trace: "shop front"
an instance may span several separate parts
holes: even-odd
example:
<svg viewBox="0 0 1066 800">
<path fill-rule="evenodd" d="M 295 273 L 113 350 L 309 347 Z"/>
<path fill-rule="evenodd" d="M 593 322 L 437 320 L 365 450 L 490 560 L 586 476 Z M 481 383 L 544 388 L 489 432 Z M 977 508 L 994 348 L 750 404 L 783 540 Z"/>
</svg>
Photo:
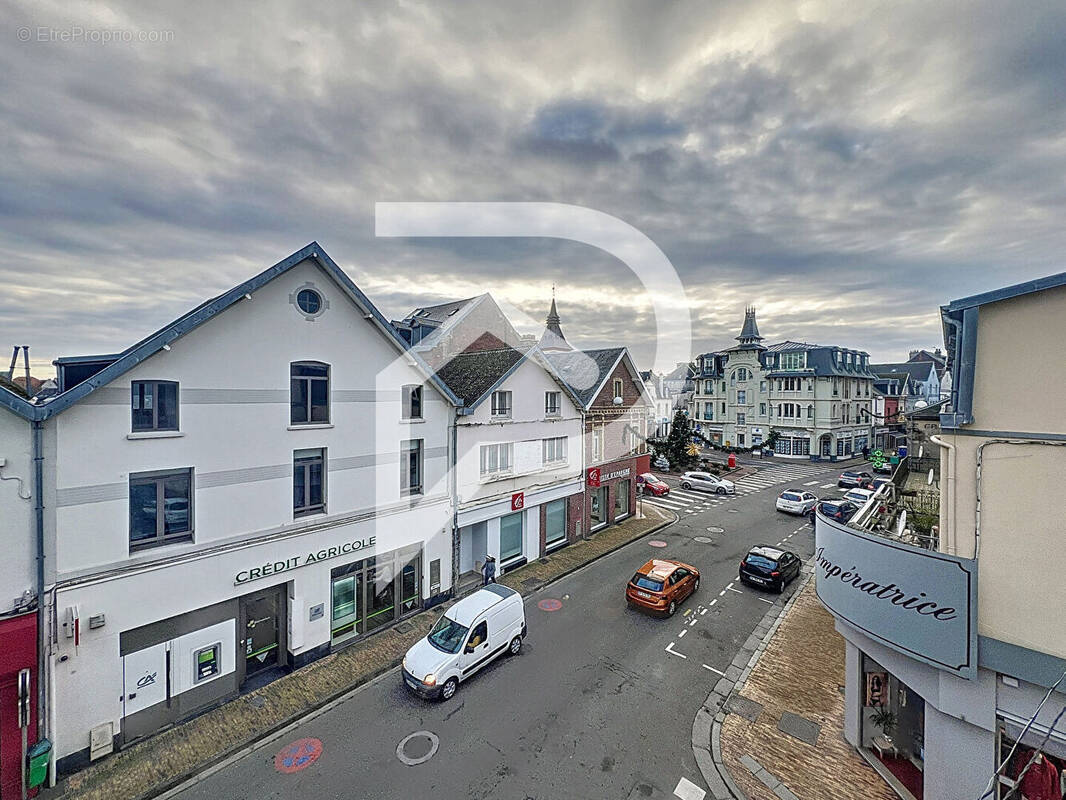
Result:
<svg viewBox="0 0 1066 800">
<path fill-rule="evenodd" d="M 586 469 L 586 503 L 587 529 L 592 533 L 629 517 L 636 511 L 637 491 L 636 477 L 650 470 L 650 455 L 643 454 Z"/>
<path fill-rule="evenodd" d="M 460 587 L 466 588 L 479 583 L 486 557 L 492 555 L 497 561 L 497 575 L 524 565 L 530 560 L 563 547 L 580 537 L 582 489 L 579 478 L 535 491 L 517 491 L 507 497 L 459 510 L 459 559 Z"/>
<path fill-rule="evenodd" d="M 0 800 L 16 799 L 22 797 L 24 749 L 37 742 L 37 615 L 35 611 L 0 619 Z"/>
<path fill-rule="evenodd" d="M 860 714 L 862 748 L 916 800 L 923 800 L 924 786 L 924 753 L 925 703 L 921 696 L 868 655 L 862 654 L 863 707 Z"/>
</svg>

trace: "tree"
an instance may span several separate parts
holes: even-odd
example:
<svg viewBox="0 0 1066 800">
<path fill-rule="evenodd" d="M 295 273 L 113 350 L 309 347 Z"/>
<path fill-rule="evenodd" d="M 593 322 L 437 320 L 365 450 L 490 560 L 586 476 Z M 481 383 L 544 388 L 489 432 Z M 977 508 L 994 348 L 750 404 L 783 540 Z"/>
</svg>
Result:
<svg viewBox="0 0 1066 800">
<path fill-rule="evenodd" d="M 693 439 L 693 434 L 689 417 L 682 409 L 678 409 L 675 414 L 669 435 L 662 450 L 673 468 L 680 470 L 692 469 L 698 462 L 698 456 L 693 455 L 688 451 Z"/>
</svg>

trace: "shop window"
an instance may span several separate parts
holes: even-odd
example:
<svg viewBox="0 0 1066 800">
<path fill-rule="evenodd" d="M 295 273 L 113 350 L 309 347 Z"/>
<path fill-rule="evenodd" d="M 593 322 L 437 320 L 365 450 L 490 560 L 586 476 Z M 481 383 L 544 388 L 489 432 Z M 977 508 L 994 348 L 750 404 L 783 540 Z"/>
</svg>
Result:
<svg viewBox="0 0 1066 800">
<path fill-rule="evenodd" d="M 326 424 L 330 422 L 329 405 L 329 365 L 318 362 L 295 362 L 290 365 L 290 425 L 319 424 Z"/>
<path fill-rule="evenodd" d="M 416 557 L 404 565 L 401 572 L 401 613 L 407 613 L 416 609 L 421 605 L 419 571 L 421 556 Z"/>
<path fill-rule="evenodd" d="M 131 386 L 132 390 L 132 432 L 161 431 L 178 431 L 178 383 L 169 381 L 134 381 Z"/>
<path fill-rule="evenodd" d="M 184 469 L 177 471 L 136 474 L 130 476 L 129 495 L 130 529 L 129 538 L 131 551 L 182 541 L 193 541 L 192 469 Z"/>
<path fill-rule="evenodd" d="M 998 723 L 997 784 L 995 797 L 999 799 L 1037 797 L 1058 797 L 1048 792 L 1062 786 L 1053 780 L 1052 775 L 1059 775 L 1060 781 L 1066 770 L 1066 734 L 1054 729 L 1049 733 L 1044 725 L 1030 727 L 1023 737 L 1024 724 L 1000 719 Z"/>
<path fill-rule="evenodd" d="M 421 420 L 423 417 L 422 405 L 423 393 L 423 387 L 420 385 L 407 385 L 402 388 L 403 402 L 403 407 L 402 412 L 404 420 Z"/>
<path fill-rule="evenodd" d="M 630 480 L 623 481 L 619 481 L 616 485 L 614 511 L 614 519 L 618 520 L 630 514 Z"/>
<path fill-rule="evenodd" d="M 366 570 L 367 600 L 366 629 L 368 632 L 392 622 L 396 617 L 396 596 L 395 573 L 391 564 L 387 563 L 372 566 Z"/>
<path fill-rule="evenodd" d="M 401 468 L 400 483 L 401 495 L 423 494 L 423 439 L 418 439 L 401 441 Z"/>
<path fill-rule="evenodd" d="M 565 497 L 547 503 L 545 507 L 545 546 L 549 547 L 566 539 L 567 507 L 567 501 Z"/>
<path fill-rule="evenodd" d="M 591 528 L 594 529 L 607 523 L 606 509 L 607 499 L 607 487 L 604 486 L 597 489 L 591 494 L 590 501 L 590 516 Z"/>
<path fill-rule="evenodd" d="M 325 512 L 325 451 L 321 449 L 294 451 L 293 472 L 293 509 L 295 517 Z"/>
<path fill-rule="evenodd" d="M 500 521 L 500 564 L 521 557 L 524 531 L 523 522 L 524 512 L 519 512 L 503 516 Z"/>
</svg>

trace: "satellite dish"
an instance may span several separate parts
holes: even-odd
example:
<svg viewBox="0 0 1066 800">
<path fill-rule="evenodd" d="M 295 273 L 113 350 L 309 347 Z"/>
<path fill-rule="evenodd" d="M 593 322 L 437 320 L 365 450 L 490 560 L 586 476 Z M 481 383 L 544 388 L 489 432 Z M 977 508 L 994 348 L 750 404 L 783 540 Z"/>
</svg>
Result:
<svg viewBox="0 0 1066 800">
<path fill-rule="evenodd" d="M 927 407 L 928 403 L 924 400 L 918 400 L 915 404 L 915 409 L 919 409 Z"/>
<path fill-rule="evenodd" d="M 934 471 L 931 467 L 927 477 L 927 485 L 932 485 L 934 477 Z"/>
<path fill-rule="evenodd" d="M 623 398 L 620 396 L 615 396 L 613 399 L 613 403 L 616 405 L 621 405 L 623 402 Z"/>
<path fill-rule="evenodd" d="M 896 531 L 897 535 L 901 535 L 905 529 L 907 520 L 907 513 L 906 508 L 900 512 L 898 519 Z"/>
</svg>

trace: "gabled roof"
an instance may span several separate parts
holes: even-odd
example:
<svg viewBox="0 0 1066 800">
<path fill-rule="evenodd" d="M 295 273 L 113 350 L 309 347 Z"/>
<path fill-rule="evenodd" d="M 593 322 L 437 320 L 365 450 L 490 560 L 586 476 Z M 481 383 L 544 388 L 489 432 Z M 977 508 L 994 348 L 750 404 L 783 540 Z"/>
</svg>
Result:
<svg viewBox="0 0 1066 800">
<path fill-rule="evenodd" d="M 941 307 L 942 312 L 951 312 L 964 310 L 995 302 L 1066 285 L 1066 271 L 1057 274 L 1016 284 L 998 289 L 955 300 L 946 305 Z"/>
<path fill-rule="evenodd" d="M 570 387 L 582 408 L 588 410 L 619 363 L 624 361 L 640 390 L 645 403 L 654 406 L 654 400 L 651 396 L 628 352 L 626 347 L 617 347 L 579 351 L 544 353 L 545 358 L 556 370 L 561 379 Z"/>
<path fill-rule="evenodd" d="M 815 349 L 821 349 L 823 345 L 786 340 L 782 342 L 776 343 L 766 347 L 767 352 L 778 352 L 801 351 Z"/>
<path fill-rule="evenodd" d="M 502 382 L 527 355 L 513 348 L 505 346 L 499 349 L 483 349 L 463 352 L 453 357 L 437 371 L 437 375 L 463 402 L 466 408 L 474 408 L 486 394 Z"/>
<path fill-rule="evenodd" d="M 32 412 L 29 418 L 44 420 L 55 415 L 81 400 L 97 389 L 114 380 L 176 340 L 238 303 L 262 287 L 306 260 L 313 261 L 339 285 L 380 333 L 401 353 L 406 353 L 416 368 L 454 405 L 462 405 L 457 396 L 429 370 L 417 355 L 409 351 L 405 342 L 369 299 L 315 241 L 306 246 L 261 273 L 197 307 L 119 354 L 119 358 L 96 374 L 39 406 L 29 406 Z"/>
<path fill-rule="evenodd" d="M 465 307 L 486 296 L 486 294 L 474 297 L 455 301 L 451 301 L 436 305 L 417 308 L 403 321 L 406 323 L 425 322 L 442 324 Z"/>
<path fill-rule="evenodd" d="M 936 374 L 936 363 L 929 361 L 911 362 L 880 364 L 873 364 L 869 366 L 870 371 L 882 377 L 886 377 L 907 375 L 910 379 L 921 382 L 927 381 L 931 373 Z"/>
</svg>

